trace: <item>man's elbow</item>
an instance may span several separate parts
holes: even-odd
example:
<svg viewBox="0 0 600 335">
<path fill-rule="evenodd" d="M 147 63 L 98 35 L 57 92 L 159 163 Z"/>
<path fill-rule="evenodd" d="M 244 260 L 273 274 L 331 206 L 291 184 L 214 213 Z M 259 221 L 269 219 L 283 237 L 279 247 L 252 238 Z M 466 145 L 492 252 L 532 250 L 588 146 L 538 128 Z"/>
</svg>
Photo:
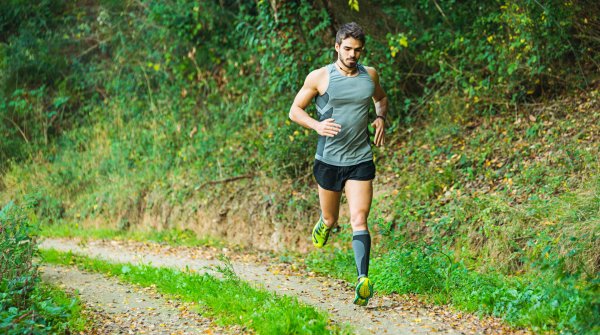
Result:
<svg viewBox="0 0 600 335">
<path fill-rule="evenodd" d="M 289 119 L 295 122 L 296 122 L 296 116 L 294 112 L 293 107 L 292 107 L 289 112 L 288 115 Z"/>
</svg>

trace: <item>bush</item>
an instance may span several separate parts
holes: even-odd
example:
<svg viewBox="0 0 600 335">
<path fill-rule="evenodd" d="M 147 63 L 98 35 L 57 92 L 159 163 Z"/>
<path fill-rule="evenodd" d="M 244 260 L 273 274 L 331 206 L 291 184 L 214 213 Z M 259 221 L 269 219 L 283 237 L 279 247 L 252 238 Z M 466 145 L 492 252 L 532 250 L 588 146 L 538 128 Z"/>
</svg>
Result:
<svg viewBox="0 0 600 335">
<path fill-rule="evenodd" d="M 4 206 L 0 212 L 0 224 L 1 234 L 0 247 L 3 252 L 1 255 L 2 259 L 0 263 L 0 274 L 2 293 L 2 303 L 3 311 L 7 311 L 12 308 L 16 308 L 24 311 L 30 304 L 29 296 L 38 282 L 37 267 L 33 262 L 33 258 L 36 252 L 35 227 L 31 222 L 27 211 L 17 206 L 13 203 L 9 203 L 8 205 Z"/>
<path fill-rule="evenodd" d="M 80 309 L 75 299 L 68 299 L 61 292 L 46 286 L 41 285 L 37 266 L 33 259 L 37 254 L 36 236 L 38 229 L 36 219 L 31 210 L 32 202 L 22 207 L 11 202 L 0 210 L 0 256 L 0 331 L 6 334 L 33 334 L 64 333 L 70 327 L 77 324 L 76 328 L 82 328 L 82 323 L 73 319 Z"/>
</svg>

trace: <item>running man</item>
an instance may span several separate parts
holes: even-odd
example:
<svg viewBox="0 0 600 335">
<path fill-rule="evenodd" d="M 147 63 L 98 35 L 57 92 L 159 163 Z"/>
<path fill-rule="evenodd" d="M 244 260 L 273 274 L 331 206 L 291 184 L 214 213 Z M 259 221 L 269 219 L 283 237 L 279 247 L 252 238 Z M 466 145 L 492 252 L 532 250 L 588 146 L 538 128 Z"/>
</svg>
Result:
<svg viewBox="0 0 600 335">
<path fill-rule="evenodd" d="M 374 291 L 373 284 L 368 278 L 368 274 L 371 240 L 367 224 L 373 193 L 372 181 L 375 176 L 375 170 L 368 129 L 369 118 L 368 113 L 372 99 L 375 105 L 376 116 L 372 124 L 375 130 L 374 145 L 380 146 L 385 144 L 385 125 L 387 109 L 387 97 L 379 83 L 379 78 L 375 69 L 361 65 L 358 61 L 364 49 L 365 35 L 361 27 L 354 22 L 342 25 L 336 35 L 335 48 L 339 58 L 333 63 L 313 71 L 307 76 L 303 86 L 297 94 L 291 107 L 289 115 L 291 120 L 307 128 L 315 130 L 319 136 L 313 171 L 318 187 L 321 212 L 320 218 L 312 230 L 312 239 L 315 247 L 320 248 L 326 244 L 331 228 L 338 222 L 341 194 L 344 189 L 349 205 L 353 235 L 352 243 L 358 276 L 354 303 L 361 306 L 366 306 Z M 314 98 L 319 120 L 314 119 L 304 110 Z"/>
</svg>

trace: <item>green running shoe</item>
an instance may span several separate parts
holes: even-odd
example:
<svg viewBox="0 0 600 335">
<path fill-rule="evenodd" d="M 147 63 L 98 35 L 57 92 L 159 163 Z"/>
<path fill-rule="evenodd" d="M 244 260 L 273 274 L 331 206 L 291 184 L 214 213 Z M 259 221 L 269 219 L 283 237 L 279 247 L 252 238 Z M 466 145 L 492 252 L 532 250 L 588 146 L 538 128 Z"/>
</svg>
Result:
<svg viewBox="0 0 600 335">
<path fill-rule="evenodd" d="M 368 277 L 360 277 L 355 292 L 356 294 L 353 303 L 360 306 L 367 306 L 369 299 L 373 296 L 374 292 L 374 286 L 372 281 L 370 281 Z"/>
<path fill-rule="evenodd" d="M 317 222 L 312 231 L 312 237 L 313 243 L 315 247 L 319 248 L 323 247 L 326 243 L 328 239 L 331 228 L 326 225 L 322 217 L 321 216 L 318 222 Z"/>
</svg>

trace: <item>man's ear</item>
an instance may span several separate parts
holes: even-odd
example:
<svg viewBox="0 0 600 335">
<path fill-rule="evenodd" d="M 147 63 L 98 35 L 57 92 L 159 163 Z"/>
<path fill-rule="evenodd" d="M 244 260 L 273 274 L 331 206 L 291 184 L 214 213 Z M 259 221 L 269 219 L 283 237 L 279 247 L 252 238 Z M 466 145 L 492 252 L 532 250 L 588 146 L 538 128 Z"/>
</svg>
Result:
<svg viewBox="0 0 600 335">
<path fill-rule="evenodd" d="M 335 46 L 336 53 L 337 51 L 339 54 L 339 50 L 340 46 L 336 41 Z"/>
</svg>

